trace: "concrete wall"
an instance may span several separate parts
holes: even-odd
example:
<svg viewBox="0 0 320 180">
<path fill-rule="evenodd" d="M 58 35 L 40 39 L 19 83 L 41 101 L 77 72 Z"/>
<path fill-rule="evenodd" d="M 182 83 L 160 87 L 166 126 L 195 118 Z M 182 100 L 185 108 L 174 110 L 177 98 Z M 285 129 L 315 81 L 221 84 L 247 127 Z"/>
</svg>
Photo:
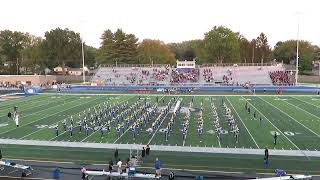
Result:
<svg viewBox="0 0 320 180">
<path fill-rule="evenodd" d="M 298 79 L 300 83 L 301 82 L 305 82 L 316 83 L 320 83 L 320 76 L 311 76 L 303 75 L 299 75 Z"/>
<path fill-rule="evenodd" d="M 63 76 L 65 75 L 56 75 L 57 82 L 71 82 L 73 81 L 78 82 L 76 81 L 82 82 L 83 80 L 83 76 L 79 76 L 67 75 Z M 92 78 L 92 76 L 86 76 L 86 81 L 90 81 Z"/>
<path fill-rule="evenodd" d="M 11 84 L 18 84 L 22 82 L 29 83 L 32 85 L 48 84 L 52 84 L 52 82 L 56 82 L 56 76 L 48 75 L 47 76 L 41 75 L 0 75 L 0 82 L 8 82 Z"/>
</svg>

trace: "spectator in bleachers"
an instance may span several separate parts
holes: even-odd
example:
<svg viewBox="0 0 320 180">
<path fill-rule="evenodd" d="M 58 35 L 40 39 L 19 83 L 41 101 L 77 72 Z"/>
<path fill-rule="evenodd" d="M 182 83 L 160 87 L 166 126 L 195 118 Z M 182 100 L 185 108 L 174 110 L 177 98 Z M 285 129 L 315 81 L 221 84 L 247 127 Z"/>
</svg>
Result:
<svg viewBox="0 0 320 180">
<path fill-rule="evenodd" d="M 274 72 L 269 72 L 269 75 L 271 79 L 273 84 L 276 85 L 293 85 L 293 74 L 289 72 L 285 71 L 272 71 Z"/>
<path fill-rule="evenodd" d="M 209 68 L 203 70 L 203 76 L 205 80 L 207 83 L 211 83 L 213 80 L 214 79 L 213 74 L 211 70 L 212 69 L 207 69 Z"/>
<path fill-rule="evenodd" d="M 172 70 L 171 78 L 170 82 L 173 83 L 187 83 L 189 81 L 195 83 L 193 82 L 198 82 L 199 78 L 199 69 L 192 69 L 192 70 L 184 72 L 176 70 Z"/>
</svg>

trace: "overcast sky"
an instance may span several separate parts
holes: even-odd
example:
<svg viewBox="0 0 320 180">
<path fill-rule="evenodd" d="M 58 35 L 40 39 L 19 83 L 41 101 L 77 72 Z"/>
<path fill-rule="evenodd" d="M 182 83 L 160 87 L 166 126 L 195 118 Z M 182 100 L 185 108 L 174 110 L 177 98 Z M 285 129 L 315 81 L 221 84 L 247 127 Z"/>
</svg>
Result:
<svg viewBox="0 0 320 180">
<path fill-rule="evenodd" d="M 310 41 L 314 44 L 320 45 L 320 0 L 49 0 L 2 0 L 0 3 L 0 30 L 8 29 L 26 32 L 39 36 L 44 36 L 44 32 L 57 27 L 68 28 L 75 31 L 80 32 L 87 44 L 97 47 L 100 47 L 100 37 L 103 31 L 107 29 L 115 30 L 121 27 L 125 32 L 134 34 L 141 40 L 145 38 L 159 39 L 165 42 L 179 42 L 187 40 L 204 38 L 204 33 L 210 30 L 214 25 L 223 25 L 230 28 L 234 31 L 242 33 L 246 38 L 251 39 L 257 37 L 261 31 L 267 35 L 269 42 L 272 46 L 279 40 L 296 39 L 297 35 L 298 12 L 300 15 L 300 38 Z"/>
</svg>

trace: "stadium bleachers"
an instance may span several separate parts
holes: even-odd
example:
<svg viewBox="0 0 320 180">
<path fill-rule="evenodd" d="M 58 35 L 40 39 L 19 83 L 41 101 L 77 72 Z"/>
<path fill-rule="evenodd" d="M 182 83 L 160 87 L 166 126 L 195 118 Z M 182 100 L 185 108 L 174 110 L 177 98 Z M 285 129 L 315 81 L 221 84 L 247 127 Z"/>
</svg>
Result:
<svg viewBox="0 0 320 180">
<path fill-rule="evenodd" d="M 145 67 L 100 67 L 92 79 L 92 81 L 99 81 L 108 84 L 134 84 L 132 85 L 141 84 L 153 84 L 157 82 L 161 84 L 168 84 L 169 80 L 169 73 L 170 73 L 169 69 L 164 66 L 159 68 Z"/>
<path fill-rule="evenodd" d="M 152 84 L 162 84 L 166 85 L 173 84 L 186 84 L 190 83 L 209 84 L 241 85 L 246 84 L 257 84 L 266 85 L 270 84 L 279 85 L 289 85 L 295 80 L 291 73 L 286 73 L 290 78 L 289 82 L 283 83 L 278 79 L 276 82 L 271 75 L 274 72 L 281 72 L 286 70 L 282 64 L 275 64 L 277 65 L 261 66 L 239 66 L 235 65 L 223 66 L 212 66 L 208 67 L 204 66 L 200 66 L 188 72 L 184 72 L 172 67 L 166 65 L 154 67 L 149 66 L 141 67 L 100 67 L 92 79 L 92 82 L 99 82 L 103 84 L 116 85 L 120 85 L 127 84 L 131 85 Z"/>
</svg>

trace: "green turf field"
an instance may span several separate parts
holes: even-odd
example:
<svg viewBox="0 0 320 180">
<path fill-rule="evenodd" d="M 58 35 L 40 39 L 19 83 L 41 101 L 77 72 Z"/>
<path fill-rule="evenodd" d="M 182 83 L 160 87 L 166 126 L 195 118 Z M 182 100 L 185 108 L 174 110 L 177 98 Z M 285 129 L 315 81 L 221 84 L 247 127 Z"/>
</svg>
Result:
<svg viewBox="0 0 320 180">
<path fill-rule="evenodd" d="M 23 140 L 29 140 L 77 142 L 127 144 L 142 144 L 179 146 L 190 147 L 209 147 L 262 149 L 267 145 L 269 149 L 288 150 L 304 150 L 317 152 L 320 148 L 319 136 L 320 132 L 320 96 L 299 96 L 291 95 L 285 96 L 261 95 L 228 95 L 222 96 L 192 95 L 168 96 L 152 94 L 143 94 L 139 100 L 139 96 L 130 94 L 115 95 L 105 94 L 61 94 L 49 93 L 0 102 L 0 139 Z M 105 102 L 109 104 L 120 104 L 128 101 L 129 105 L 137 101 L 144 102 L 145 99 L 153 105 L 157 103 L 159 108 L 163 107 L 174 97 L 182 101 L 182 107 L 187 107 L 194 97 L 189 128 L 185 142 L 182 138 L 181 127 L 184 115 L 183 111 L 178 115 L 173 127 L 173 131 L 166 142 L 163 131 L 172 112 L 167 115 L 157 130 L 151 133 L 146 131 L 160 114 L 158 113 L 143 127 L 137 138 L 133 139 L 132 133 L 126 128 L 124 133 L 119 137 L 114 126 L 108 133 L 101 136 L 99 131 L 91 132 L 87 135 L 75 128 L 72 138 L 68 131 L 64 132 L 62 125 L 63 119 L 67 118 L 69 127 L 69 118 L 72 114 L 77 122 L 78 113 L 86 109 L 91 108 Z M 309 172 L 315 174 L 320 174 L 320 168 L 316 165 L 319 161 L 318 157 L 271 156 L 271 165 L 269 169 L 263 168 L 261 155 L 220 153 L 216 154 L 210 153 L 174 152 L 158 151 L 141 166 L 151 166 L 155 157 L 159 155 L 167 167 L 182 169 L 191 169 L 256 172 L 271 172 L 276 168 L 288 169 L 296 173 Z M 10 158 L 31 159 L 57 161 L 70 161 L 80 163 L 107 163 L 112 156 L 114 149 L 45 147 L 36 144 L 29 144 L 34 146 L 10 145 L 0 145 L 5 157 Z M 222 104 L 222 99 L 230 108 L 240 130 L 239 142 L 237 143 L 224 115 Z M 211 106 L 211 101 L 216 105 L 221 127 L 224 129 L 220 141 L 216 136 L 213 125 L 213 116 Z M 200 138 L 197 133 L 197 119 L 201 102 L 203 102 L 204 135 Z M 20 127 L 15 127 L 15 122 L 7 117 L 7 113 L 13 110 L 13 106 L 17 106 L 20 116 Z M 273 144 L 273 132 L 279 133 L 277 146 Z M 57 136 L 53 127 L 59 123 L 59 136 Z M 250 115 L 245 108 L 246 102 L 251 110 Z M 128 156 L 128 150 L 119 151 Z M 258 118 L 252 117 L 255 111 Z M 261 125 L 259 120 L 262 116 Z"/>
<path fill-rule="evenodd" d="M 133 139 L 132 133 L 126 129 L 124 134 L 119 137 L 114 127 L 107 133 L 102 136 L 98 131 L 92 132 L 88 135 L 75 129 L 72 138 L 68 131 L 64 133 L 61 121 L 66 117 L 69 126 L 69 116 L 73 114 L 76 120 L 79 112 L 107 101 L 109 104 L 126 102 L 128 100 L 129 104 L 138 101 L 138 96 L 128 95 L 67 95 L 45 94 L 35 96 L 6 101 L 0 103 L 0 138 L 63 141 L 93 142 L 100 143 L 137 144 L 175 145 L 179 146 L 220 147 L 254 148 L 263 148 L 266 146 L 273 149 L 302 150 L 320 150 L 319 136 L 320 132 L 320 98 L 315 96 L 212 96 L 214 104 L 215 103 L 223 132 L 220 140 L 216 137 L 212 121 L 212 112 L 210 104 L 210 97 L 203 96 L 177 96 L 176 98 L 182 100 L 184 106 L 188 106 L 192 99 L 194 97 L 193 109 L 199 109 L 202 100 L 204 108 L 204 133 L 201 143 L 197 131 L 197 124 L 198 112 L 195 111 L 191 113 L 191 120 L 185 142 L 182 138 L 181 125 L 183 121 L 184 113 L 179 114 L 174 124 L 172 133 L 166 142 L 163 131 L 169 120 L 169 114 L 164 120 L 160 127 L 154 132 L 150 133 L 146 131 L 157 117 L 159 113 L 154 116 L 142 129 L 137 138 Z M 239 143 L 235 142 L 234 134 L 231 133 L 221 106 L 222 99 L 230 108 L 240 129 Z M 17 106 L 20 114 L 20 127 L 16 129 L 14 121 L 7 118 L 7 113 L 13 109 L 12 106 Z M 164 106 L 174 97 L 158 95 L 158 107 Z M 152 104 L 156 103 L 157 95 L 146 95 L 141 97 L 142 102 L 145 98 Z M 273 135 L 275 131 L 279 134 L 277 146 L 273 144 Z M 59 122 L 59 135 L 57 138 L 53 127 Z M 244 108 L 246 101 L 251 109 L 250 115 Z M 254 112 L 256 112 L 257 118 L 253 117 Z M 262 121 L 259 120 L 261 115 Z"/>
</svg>

